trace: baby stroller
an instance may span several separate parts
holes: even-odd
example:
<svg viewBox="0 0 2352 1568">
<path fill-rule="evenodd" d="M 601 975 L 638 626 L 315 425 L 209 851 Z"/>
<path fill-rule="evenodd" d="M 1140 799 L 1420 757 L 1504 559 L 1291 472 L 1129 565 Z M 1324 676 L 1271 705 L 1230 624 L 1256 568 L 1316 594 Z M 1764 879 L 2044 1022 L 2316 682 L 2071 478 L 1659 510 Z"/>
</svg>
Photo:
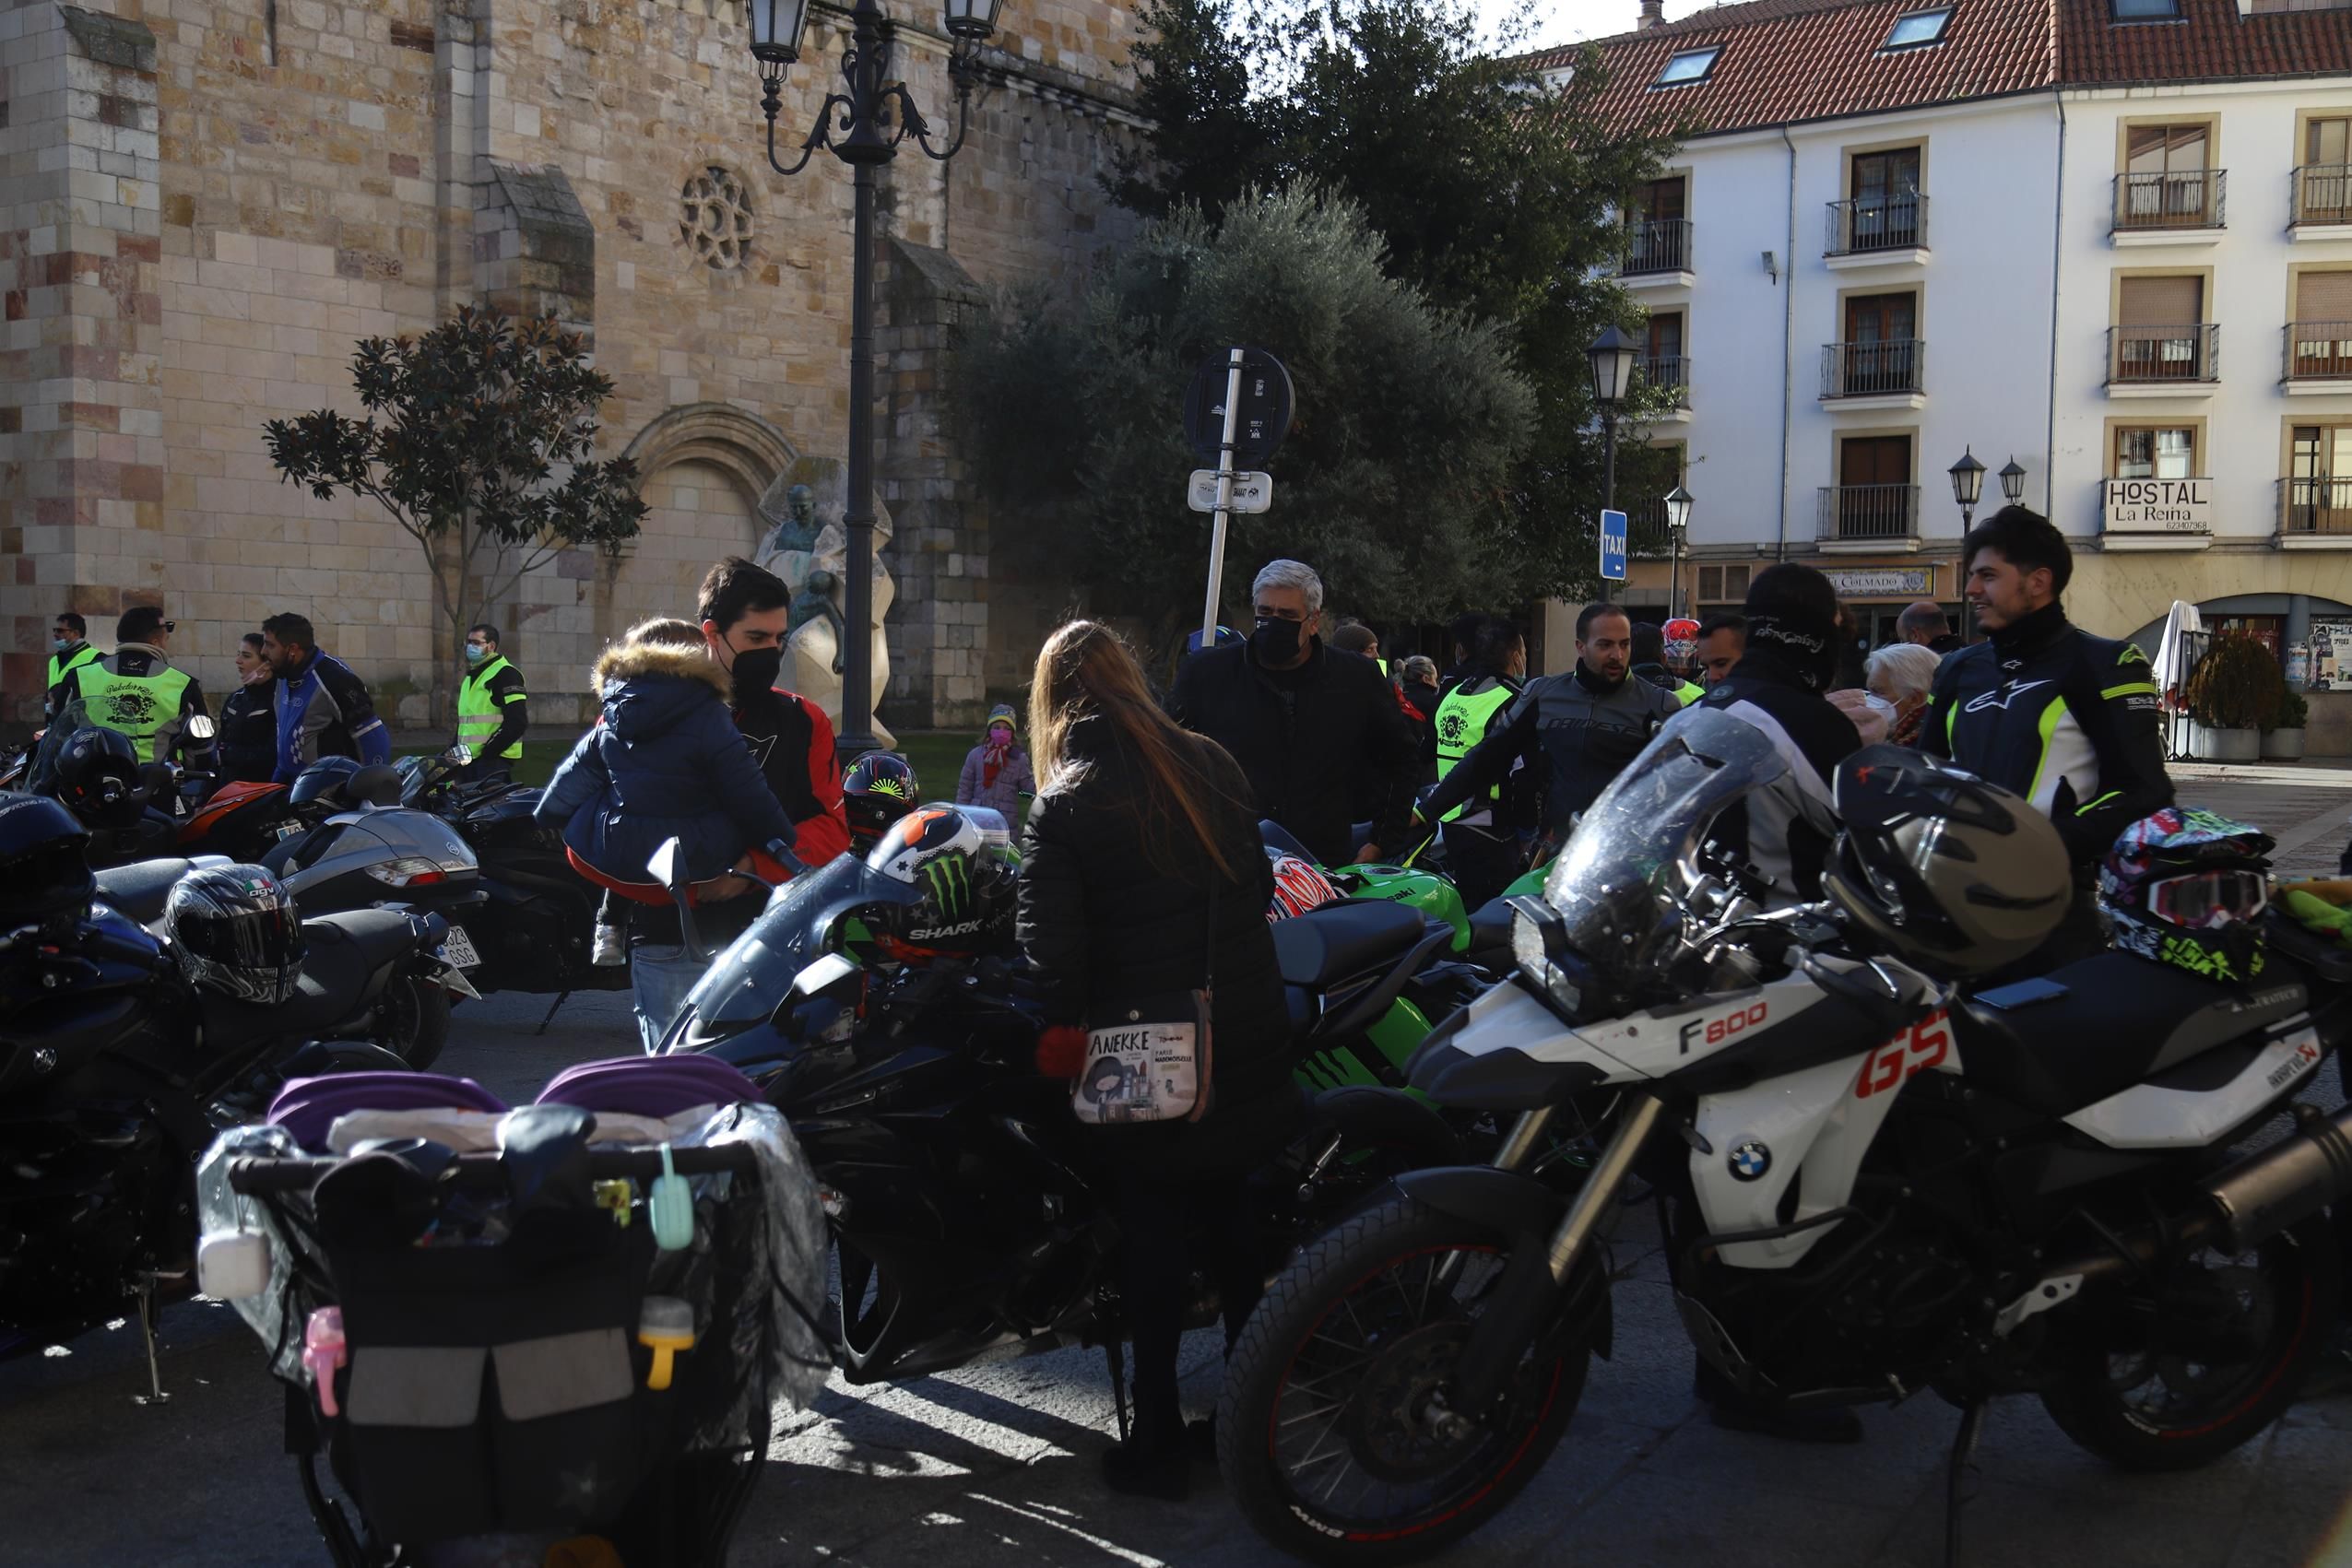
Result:
<svg viewBox="0 0 2352 1568">
<path fill-rule="evenodd" d="M 512 1111 L 471 1080 L 420 1074 L 356 1073 L 290 1083 L 265 1124 L 223 1134 L 200 1166 L 200 1281 L 207 1293 L 230 1301 L 259 1335 L 286 1389 L 286 1433 L 310 1510 L 337 1568 L 719 1565 L 764 1457 L 773 1398 L 813 1399 L 832 1362 L 811 1309 L 823 1303 L 824 1223 L 815 1189 L 785 1122 L 732 1067 L 705 1056 L 586 1063 L 558 1075 L 531 1105 Z M 315 1463 L 321 1453 L 351 1512 L 331 1496 Z"/>
</svg>

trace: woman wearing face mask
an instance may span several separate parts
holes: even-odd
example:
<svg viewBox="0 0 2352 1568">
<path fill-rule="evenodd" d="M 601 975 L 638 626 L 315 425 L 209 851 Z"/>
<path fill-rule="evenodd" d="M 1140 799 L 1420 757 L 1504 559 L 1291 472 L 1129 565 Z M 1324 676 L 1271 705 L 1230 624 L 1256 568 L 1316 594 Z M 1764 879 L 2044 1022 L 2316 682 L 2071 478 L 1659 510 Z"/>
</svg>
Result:
<svg viewBox="0 0 2352 1568">
<path fill-rule="evenodd" d="M 1905 748 L 1916 746 L 1941 657 L 1929 647 L 1911 643 L 1893 643 L 1871 653 L 1866 662 L 1868 688 L 1872 694 L 1891 704 L 1895 712 L 1888 740 Z"/>
<path fill-rule="evenodd" d="M 224 701 L 217 721 L 218 764 L 223 782 L 268 783 L 275 774 L 278 729 L 273 705 L 275 673 L 262 653 L 263 635 L 251 631 L 242 637 L 234 660 L 239 684 Z"/>
</svg>

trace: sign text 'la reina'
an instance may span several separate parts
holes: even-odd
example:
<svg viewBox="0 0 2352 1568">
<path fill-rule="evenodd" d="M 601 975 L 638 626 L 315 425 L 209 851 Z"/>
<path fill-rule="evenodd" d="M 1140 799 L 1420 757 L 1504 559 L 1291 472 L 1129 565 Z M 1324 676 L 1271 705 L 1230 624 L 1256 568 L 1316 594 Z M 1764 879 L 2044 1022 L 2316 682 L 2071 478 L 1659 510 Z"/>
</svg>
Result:
<svg viewBox="0 0 2352 1568">
<path fill-rule="evenodd" d="M 2103 525 L 2107 533 L 2208 533 L 2211 526 L 2211 482 L 2207 479 L 2110 479 L 2105 482 Z"/>
</svg>

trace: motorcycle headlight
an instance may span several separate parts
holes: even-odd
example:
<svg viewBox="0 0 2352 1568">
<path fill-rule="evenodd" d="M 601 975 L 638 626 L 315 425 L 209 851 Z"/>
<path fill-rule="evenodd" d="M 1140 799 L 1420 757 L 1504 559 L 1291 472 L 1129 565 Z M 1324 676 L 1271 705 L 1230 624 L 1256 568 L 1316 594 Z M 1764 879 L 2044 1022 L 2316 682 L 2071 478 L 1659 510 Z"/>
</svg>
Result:
<svg viewBox="0 0 2352 1568">
<path fill-rule="evenodd" d="M 1519 973 L 1566 1021 L 1574 1022 L 1585 995 L 1586 968 L 1581 961 L 1567 945 L 1563 916 L 1540 897 L 1518 896 L 1507 901 L 1512 912 L 1511 938 L 1514 961 Z"/>
</svg>

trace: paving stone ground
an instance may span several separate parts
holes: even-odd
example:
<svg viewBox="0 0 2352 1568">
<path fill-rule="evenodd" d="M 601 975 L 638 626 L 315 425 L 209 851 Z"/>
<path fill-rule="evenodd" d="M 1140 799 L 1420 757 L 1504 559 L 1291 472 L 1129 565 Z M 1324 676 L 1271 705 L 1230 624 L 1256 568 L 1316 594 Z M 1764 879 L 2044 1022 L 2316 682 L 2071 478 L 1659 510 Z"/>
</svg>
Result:
<svg viewBox="0 0 2352 1568">
<path fill-rule="evenodd" d="M 737 1564 L 942 1568 L 986 1564 L 1219 1568 L 1276 1561 L 1240 1521 L 1206 1468 L 1185 1505 L 1113 1499 L 1094 1479 L 1113 1416 L 1102 1360 L 1072 1352 L 984 1366 L 877 1390 L 832 1385 L 812 1409 L 786 1415 L 733 1556 Z M 1688 1350 L 1637 1210 L 1618 1239 L 1617 1356 L 1596 1366 L 1566 1441 L 1525 1494 L 1488 1527 L 1436 1562 L 1463 1568 L 1670 1568 L 1720 1561 L 1749 1568 L 1929 1568 L 1942 1561 L 1944 1460 L 1958 1417 L 1932 1397 L 1864 1414 L 1869 1438 L 1860 1448 L 1812 1449 L 1716 1431 L 1693 1405 Z M 144 1377 L 132 1330 L 89 1335 L 65 1356 L 0 1364 L 0 1568 L 140 1562 L 216 1568 L 287 1568 L 324 1562 L 279 1442 L 280 1398 L 254 1340 L 223 1307 L 197 1303 L 167 1314 L 162 1359 L 172 1402 L 158 1409 L 132 1403 Z M 2029 1399 L 1996 1406 L 1979 1453 L 1983 1481 L 1965 1517 L 1968 1568 L 2129 1563 L 2158 1568 L 2296 1568 L 2352 1563 L 2352 1397 L 2306 1403 L 2249 1447 L 2203 1470 L 2161 1478 L 2122 1475 L 2075 1449 Z M 502 996 L 461 1009 L 444 1065 L 510 1095 L 526 1094 L 562 1064 L 634 1048 L 625 1005 L 611 996 L 573 1000 L 544 1040 L 532 1036 L 543 1002 Z M 2282 869 L 2333 873 L 2352 811 L 2352 769 L 2179 769 L 2181 798 L 2254 821 L 2279 838 Z M 1187 1391 L 1202 1409 L 1212 1400 L 1219 1362 L 1211 1338 L 1188 1342 Z M 2313 1098 L 2341 1101 L 2333 1075 Z"/>
</svg>

